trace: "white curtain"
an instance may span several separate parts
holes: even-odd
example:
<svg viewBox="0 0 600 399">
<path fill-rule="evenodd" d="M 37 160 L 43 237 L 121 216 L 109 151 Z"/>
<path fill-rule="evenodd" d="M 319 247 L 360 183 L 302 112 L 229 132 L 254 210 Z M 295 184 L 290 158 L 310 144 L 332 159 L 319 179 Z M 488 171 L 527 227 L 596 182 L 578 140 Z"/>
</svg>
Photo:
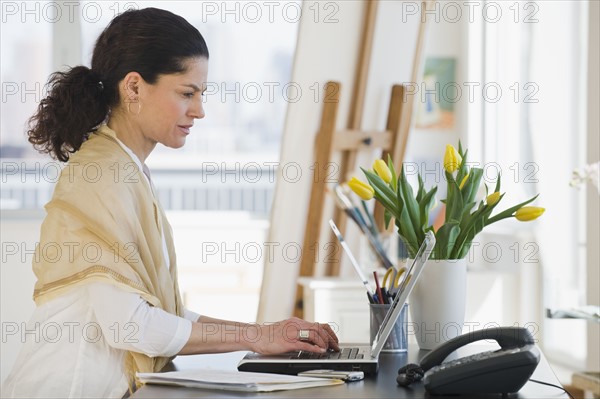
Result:
<svg viewBox="0 0 600 399">
<path fill-rule="evenodd" d="M 548 354 L 572 364 L 580 364 L 586 356 L 585 324 L 575 321 L 569 323 L 542 318 L 543 308 L 569 308 L 585 304 L 585 217 L 582 193 L 568 186 L 572 171 L 585 163 L 585 75 L 586 44 L 585 35 L 587 5 L 583 2 L 557 1 L 539 1 L 523 3 L 502 3 L 504 16 L 511 16 L 485 25 L 483 83 L 502 88 L 501 96 L 484 100 L 482 145 L 486 162 L 497 162 L 502 172 L 502 192 L 507 192 L 505 203 L 518 203 L 538 193 L 539 197 L 533 205 L 545 207 L 547 212 L 538 220 L 529 224 L 516 222 L 503 224 L 517 234 L 524 231 L 532 234 L 535 240 L 511 254 L 516 256 L 515 264 L 525 272 L 541 265 L 542 282 L 530 281 L 532 293 L 536 292 L 536 284 L 542 283 L 541 307 L 537 311 L 542 323 L 539 327 L 540 339 Z M 533 295 L 522 297 L 522 302 L 541 300 Z"/>
<path fill-rule="evenodd" d="M 539 103 L 530 104 L 530 125 L 534 161 L 539 166 L 537 186 L 542 194 L 539 202 L 547 208 L 546 214 L 539 221 L 537 234 L 544 273 L 544 307 L 563 308 L 576 307 L 585 303 L 585 256 L 582 250 L 585 244 L 583 229 L 585 224 L 582 194 L 569 186 L 572 171 L 585 163 L 585 122 L 583 118 L 585 112 L 584 59 L 587 50 L 580 27 L 586 24 L 581 14 L 582 2 L 539 2 L 539 23 L 532 24 L 530 76 L 539 87 Z M 578 364 L 587 354 L 584 323 L 576 322 L 577 326 L 546 319 L 544 341 L 546 347 L 561 354 L 561 358 Z"/>
<path fill-rule="evenodd" d="M 587 72 L 586 76 L 587 92 L 586 98 L 587 102 L 587 163 L 591 164 L 600 161 L 600 116 L 598 112 L 600 108 L 600 2 L 590 2 L 587 13 L 588 27 L 587 35 L 588 39 L 587 48 Z M 587 200 L 586 256 L 587 262 L 586 286 L 587 290 L 587 304 L 591 305 L 600 306 L 600 292 L 599 288 L 600 276 L 600 248 L 597 244 L 600 240 L 600 195 L 588 185 Z M 600 326 L 596 323 L 588 323 L 587 328 L 588 356 L 586 364 L 586 370 L 600 370 Z M 598 187 L 600 187 L 600 182 L 596 181 Z"/>
</svg>

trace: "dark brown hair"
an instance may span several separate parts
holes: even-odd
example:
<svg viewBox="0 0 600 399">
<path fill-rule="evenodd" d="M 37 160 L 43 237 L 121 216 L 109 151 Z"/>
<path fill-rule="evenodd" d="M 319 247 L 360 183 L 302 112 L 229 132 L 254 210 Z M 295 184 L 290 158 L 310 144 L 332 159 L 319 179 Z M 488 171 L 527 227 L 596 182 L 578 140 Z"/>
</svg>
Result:
<svg viewBox="0 0 600 399">
<path fill-rule="evenodd" d="M 59 161 L 67 162 L 70 154 L 77 151 L 90 134 L 106 119 L 111 108 L 120 103 L 118 84 L 130 71 L 136 71 L 150 84 L 156 83 L 160 75 L 184 72 L 186 60 L 196 57 L 209 57 L 207 45 L 198 30 L 183 18 L 168 11 L 154 8 L 146 8 L 139 10 L 129 10 L 115 17 L 97 39 L 92 58 L 91 69 L 84 66 L 76 66 L 64 72 L 56 72 L 51 75 L 47 84 L 48 95 L 41 101 L 35 114 L 30 118 L 28 132 L 29 140 L 39 152 L 48 153 Z"/>
</svg>

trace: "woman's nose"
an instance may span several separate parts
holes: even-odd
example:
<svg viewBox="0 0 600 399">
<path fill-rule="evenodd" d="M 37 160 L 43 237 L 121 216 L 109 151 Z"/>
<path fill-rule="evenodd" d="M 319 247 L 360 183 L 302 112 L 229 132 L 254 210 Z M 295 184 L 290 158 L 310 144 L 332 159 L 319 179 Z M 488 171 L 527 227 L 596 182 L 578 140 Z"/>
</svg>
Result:
<svg viewBox="0 0 600 399">
<path fill-rule="evenodd" d="M 188 115 L 196 119 L 201 119 L 205 117 L 205 113 L 203 105 L 203 97 L 199 96 L 198 100 L 193 102 L 188 112 Z"/>
</svg>

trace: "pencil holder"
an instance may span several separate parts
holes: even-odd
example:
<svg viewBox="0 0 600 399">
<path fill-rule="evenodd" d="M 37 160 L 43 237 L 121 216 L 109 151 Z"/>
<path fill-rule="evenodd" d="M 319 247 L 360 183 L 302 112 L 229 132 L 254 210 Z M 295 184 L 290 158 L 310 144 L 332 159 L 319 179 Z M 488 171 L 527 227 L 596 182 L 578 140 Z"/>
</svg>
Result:
<svg viewBox="0 0 600 399">
<path fill-rule="evenodd" d="M 408 347 L 407 338 L 407 324 L 408 304 L 404 304 L 400 314 L 390 334 L 383 347 L 382 352 L 406 352 Z M 390 309 L 391 304 L 370 304 L 370 343 L 372 344 L 386 315 Z"/>
</svg>

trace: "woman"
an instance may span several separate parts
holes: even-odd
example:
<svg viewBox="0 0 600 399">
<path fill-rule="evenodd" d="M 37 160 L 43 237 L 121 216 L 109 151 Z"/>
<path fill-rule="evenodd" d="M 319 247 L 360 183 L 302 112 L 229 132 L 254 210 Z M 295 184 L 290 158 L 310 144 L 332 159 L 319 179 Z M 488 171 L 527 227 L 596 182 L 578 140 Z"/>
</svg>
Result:
<svg viewBox="0 0 600 399">
<path fill-rule="evenodd" d="M 328 325 L 308 322 L 295 318 L 268 325 L 251 325 L 209 318 L 184 309 L 178 289 L 176 261 L 170 227 L 155 194 L 145 160 L 158 143 L 173 148 L 182 147 L 195 119 L 203 119 L 202 93 L 206 88 L 209 51 L 200 33 L 184 19 L 164 10 L 150 8 L 126 12 L 114 18 L 98 39 L 94 50 L 91 69 L 80 65 L 64 73 L 54 73 L 49 82 L 49 92 L 30 121 L 29 140 L 39 149 L 66 163 L 48 206 L 33 267 L 37 280 L 33 296 L 37 307 L 27 327 L 27 339 L 12 371 L 4 384 L 2 397 L 120 397 L 136 387 L 135 372 L 157 372 L 175 355 L 210 353 L 244 350 L 275 354 L 295 350 L 315 351 L 338 350 L 337 338 Z"/>
</svg>

